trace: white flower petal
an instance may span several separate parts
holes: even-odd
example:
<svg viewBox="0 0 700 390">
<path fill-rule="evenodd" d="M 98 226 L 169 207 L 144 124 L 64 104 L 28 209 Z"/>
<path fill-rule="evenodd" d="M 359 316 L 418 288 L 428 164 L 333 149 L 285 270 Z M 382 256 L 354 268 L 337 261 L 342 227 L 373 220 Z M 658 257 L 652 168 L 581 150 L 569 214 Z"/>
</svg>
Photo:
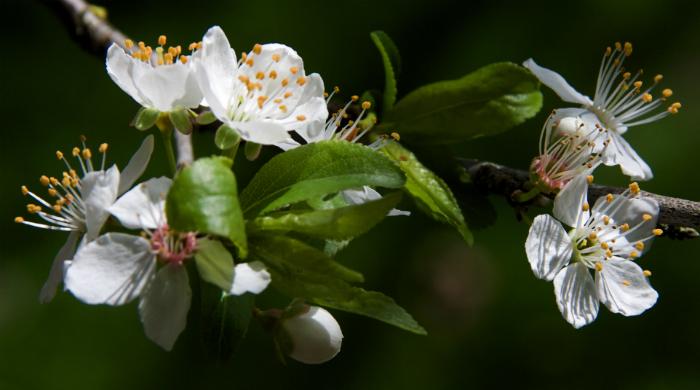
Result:
<svg viewBox="0 0 700 390">
<path fill-rule="evenodd" d="M 193 59 L 196 79 L 207 103 L 217 118 L 223 121 L 228 119 L 227 107 L 231 100 L 234 90 L 234 84 L 238 67 L 235 53 L 231 47 L 225 34 L 219 26 L 214 26 L 207 31 L 202 40 L 202 48 L 198 50 Z"/>
<path fill-rule="evenodd" d="M 344 190 L 340 192 L 341 195 L 348 205 L 359 205 L 371 201 L 381 199 L 381 194 L 369 186 L 364 186 L 361 190 L 354 189 Z M 395 209 L 391 209 L 387 214 L 387 216 L 410 216 L 412 212 Z"/>
<path fill-rule="evenodd" d="M 113 166 L 105 171 L 96 171 L 90 172 L 83 177 L 80 182 L 81 185 L 80 190 L 85 209 L 86 227 L 86 236 L 88 240 L 94 240 L 98 235 L 103 225 L 109 217 L 108 208 L 116 201 L 120 179 L 120 174 L 117 166 Z"/>
<path fill-rule="evenodd" d="M 338 323 L 330 313 L 321 307 L 314 306 L 310 306 L 308 311 L 293 317 L 284 319 L 281 327 L 289 339 L 289 346 L 290 350 L 286 351 L 292 358 L 303 363 L 310 364 L 320 364 L 329 361 L 338 354 L 341 348 L 343 336 L 342 331 Z"/>
<path fill-rule="evenodd" d="M 624 175 L 630 176 L 634 180 L 649 180 L 653 178 L 653 174 L 650 167 L 646 163 L 636 152 L 631 146 L 621 135 L 614 131 L 610 132 L 612 141 L 608 147 L 604 156 L 604 164 L 610 166 L 619 165 Z"/>
<path fill-rule="evenodd" d="M 129 55 L 118 45 L 113 43 L 109 48 L 107 53 L 106 64 L 107 71 L 112 80 L 125 92 L 129 95 L 142 106 L 151 106 L 150 101 L 142 95 L 136 86 L 133 77 L 134 64 L 138 61 Z"/>
<path fill-rule="evenodd" d="M 239 132 L 239 133 L 244 140 L 249 141 L 263 145 L 274 145 L 278 143 L 288 141 L 290 136 L 286 129 L 278 123 L 266 121 L 251 121 L 249 122 L 227 122 L 227 125 Z"/>
<path fill-rule="evenodd" d="M 600 301 L 607 306 L 610 311 L 614 313 L 619 313 L 625 316 L 631 316 L 638 315 L 650 308 L 655 304 L 658 298 L 658 293 L 652 288 L 642 270 L 635 262 L 615 257 L 603 263 L 603 267 L 601 271 L 596 273 L 596 285 Z"/>
<path fill-rule="evenodd" d="M 283 151 L 287 151 L 298 147 L 302 145 L 293 139 L 291 138 L 281 142 L 274 143 L 274 147 L 275 146 L 283 150 Z"/>
<path fill-rule="evenodd" d="M 589 270 L 581 263 L 576 263 L 563 268 L 556 276 L 554 280 L 554 288 L 557 304 L 559 309 L 566 321 L 577 329 L 592 322 L 598 315 L 599 305 L 595 290 L 595 286 Z"/>
<path fill-rule="evenodd" d="M 120 221 L 121 224 L 130 229 L 155 229 L 161 226 L 165 221 L 164 209 L 165 205 L 165 198 L 172 184 L 172 180 L 166 177 L 161 177 L 151 179 L 138 185 L 123 195 L 109 208 L 109 212 Z"/>
<path fill-rule="evenodd" d="M 588 183 L 586 175 L 582 175 L 577 176 L 564 186 L 564 187 L 557 195 L 554 200 L 553 213 L 556 218 L 570 227 L 577 227 L 587 221 L 590 215 L 590 211 L 584 211 L 583 207 L 587 200 Z"/>
<path fill-rule="evenodd" d="M 139 305 L 139 312 L 146 336 L 164 349 L 170 351 L 180 333 L 185 329 L 187 317 L 191 302 L 191 293 L 186 268 L 180 264 L 168 264 L 161 268 L 141 298 Z"/>
<path fill-rule="evenodd" d="M 324 98 L 320 97 L 313 97 L 301 103 L 292 111 L 290 115 L 284 118 L 276 120 L 275 122 L 282 125 L 288 130 L 295 130 L 304 126 L 309 123 L 317 121 L 324 121 L 328 118 L 327 104 Z M 299 118 L 304 118 L 303 120 L 299 120 Z"/>
<path fill-rule="evenodd" d="M 545 85 L 554 91 L 564 102 L 575 103 L 587 106 L 593 103 L 587 96 L 583 95 L 570 86 L 562 76 L 551 70 L 537 65 L 531 57 L 523 63 L 523 66 L 527 68 Z"/>
<path fill-rule="evenodd" d="M 137 64 L 134 69 L 134 77 L 136 87 L 144 97 L 146 96 L 154 108 L 162 112 L 168 112 L 178 108 L 194 108 L 198 106 L 202 99 L 202 94 L 193 73 L 191 63 L 185 63 L 177 62 L 173 64 L 160 66 L 153 66 L 146 64 Z"/>
<path fill-rule="evenodd" d="M 572 243 L 570 238 L 567 233 L 559 222 L 548 214 L 544 214 L 536 216 L 531 226 L 526 240 L 525 247 L 528 260 L 534 273 L 539 279 L 552 280 L 562 267 L 569 263 L 572 255 Z"/>
<path fill-rule="evenodd" d="M 41 290 L 39 297 L 40 303 L 48 303 L 52 301 L 56 294 L 57 289 L 64 277 L 64 272 L 65 262 L 73 257 L 79 237 L 81 236 L 81 233 L 77 231 L 71 231 L 66 241 L 57 254 L 54 259 L 48 277 Z"/>
<path fill-rule="evenodd" d="M 71 265 L 67 270 L 65 280 L 66 289 L 83 302 L 90 304 L 122 305 L 131 301 L 140 295 L 143 289 L 153 277 L 156 262 L 148 241 L 142 237 L 120 233 L 108 233 L 85 245 L 77 251 Z"/>
<path fill-rule="evenodd" d="M 652 235 L 652 230 L 656 227 L 660 210 L 657 201 L 651 198 L 645 197 L 637 197 L 633 198 L 627 198 L 620 200 L 622 203 L 614 207 L 608 214 L 613 222 L 618 225 L 626 223 L 634 229 L 625 233 L 624 237 L 620 236 L 616 238 L 615 247 L 622 247 L 629 243 L 634 243 L 644 239 Z M 594 212 L 605 211 L 608 204 L 605 196 L 598 198 L 594 207 Z M 651 247 L 651 240 L 645 242 L 645 246 L 643 252 L 645 252 Z M 651 217 L 647 222 L 644 219 L 645 214 Z M 643 224 L 638 228 L 633 228 L 640 224 Z"/>
<path fill-rule="evenodd" d="M 236 264 L 233 275 L 233 281 L 230 293 L 234 295 L 241 295 L 247 292 L 258 294 L 264 290 L 269 284 L 271 280 L 271 276 L 262 263 L 258 261 L 254 261 L 246 263 Z"/>
<path fill-rule="evenodd" d="M 118 195 L 120 195 L 127 191 L 144 172 L 150 160 L 154 147 L 154 139 L 153 135 L 149 135 L 144 140 L 139 148 L 132 157 L 124 169 L 121 173 L 118 191 Z"/>
</svg>

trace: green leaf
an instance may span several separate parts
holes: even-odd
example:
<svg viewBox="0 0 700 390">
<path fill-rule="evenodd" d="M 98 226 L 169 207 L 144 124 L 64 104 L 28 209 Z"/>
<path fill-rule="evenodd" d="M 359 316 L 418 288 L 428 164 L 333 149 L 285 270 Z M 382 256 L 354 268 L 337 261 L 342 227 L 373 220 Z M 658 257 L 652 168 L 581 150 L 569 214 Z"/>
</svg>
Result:
<svg viewBox="0 0 700 390">
<path fill-rule="evenodd" d="M 220 241 L 206 238 L 202 238 L 197 241 L 197 248 L 195 254 L 195 261 L 199 275 L 204 280 L 217 286 L 227 293 L 231 290 L 233 279 L 233 271 L 234 263 L 232 255 Z"/>
<path fill-rule="evenodd" d="M 381 128 L 387 130 L 396 129 L 407 142 L 426 144 L 444 144 L 461 142 L 484 136 L 494 135 L 507 130 L 534 116 L 541 109 L 542 97 L 537 79 L 526 69 L 513 63 L 496 63 L 484 67 L 457 80 L 439 82 L 423 86 L 411 92 L 398 102 L 386 115 Z"/>
<path fill-rule="evenodd" d="M 242 192 L 240 198 L 245 216 L 253 216 L 271 211 L 286 205 L 318 197 L 345 189 L 361 187 L 365 185 L 392 188 L 400 188 L 405 180 L 400 169 L 384 155 L 365 146 L 344 141 L 325 141 L 305 145 L 277 155 L 261 168 Z"/>
<path fill-rule="evenodd" d="M 379 51 L 383 62 L 385 74 L 385 87 L 383 95 L 383 112 L 386 113 L 392 109 L 397 97 L 397 81 L 400 71 L 400 57 L 398 49 L 394 43 L 388 35 L 382 31 L 373 31 L 370 35 L 373 42 Z"/>
<path fill-rule="evenodd" d="M 193 127 L 192 121 L 190 115 L 187 110 L 183 109 L 172 111 L 168 114 L 169 118 L 175 129 L 184 134 L 191 134 Z"/>
<path fill-rule="evenodd" d="M 201 284 L 201 291 L 202 304 L 201 308 L 203 337 L 204 344 L 209 353 L 220 360 L 228 360 L 233 354 L 240 342 L 246 335 L 254 307 L 254 295 L 249 293 L 239 296 L 228 296 L 217 287 L 207 284 Z"/>
<path fill-rule="evenodd" d="M 215 144 L 218 148 L 223 150 L 232 148 L 240 142 L 240 136 L 235 130 L 230 127 L 225 125 L 221 125 L 217 130 L 215 136 Z"/>
<path fill-rule="evenodd" d="M 132 125 L 139 130 L 143 131 L 149 129 L 154 126 L 160 114 L 159 110 L 149 108 L 141 107 L 132 121 Z"/>
<path fill-rule="evenodd" d="M 231 169 L 231 160 L 221 157 L 210 157 L 196 160 L 193 164 L 183 169 L 176 177 L 166 199 L 166 210 L 168 222 L 174 229 L 182 231 L 194 231 L 216 235 L 230 239 L 238 248 L 241 257 L 245 257 L 247 253 L 247 247 L 243 216 L 239 204 L 235 177 Z"/>
<path fill-rule="evenodd" d="M 382 151 L 393 160 L 394 160 L 406 175 L 406 182 L 404 188 L 413 198 L 421 210 L 434 219 L 448 224 L 456 228 L 465 241 L 471 246 L 473 242 L 473 237 L 465 221 L 459 205 L 452 192 L 445 182 L 421 163 L 414 154 L 396 142 L 391 141 L 386 143 Z"/>
<path fill-rule="evenodd" d="M 299 277 L 314 279 L 333 278 L 350 283 L 360 283 L 364 281 L 364 277 L 359 273 L 344 266 L 330 258 L 321 251 L 303 242 L 293 238 L 277 235 L 266 235 L 262 236 L 251 237 L 251 248 L 255 255 L 262 259 L 265 263 L 298 275 Z"/>
<path fill-rule="evenodd" d="M 387 214 L 399 201 L 401 197 L 401 192 L 395 192 L 377 200 L 358 205 L 322 210 L 296 210 L 271 214 L 257 218 L 249 223 L 248 230 L 251 235 L 256 231 L 296 232 L 314 237 L 337 240 L 344 240 L 361 235 L 383 219 Z"/>
<path fill-rule="evenodd" d="M 303 253 L 298 252 L 293 255 L 286 252 L 289 248 L 268 240 L 251 239 L 251 252 L 267 264 L 272 280 L 272 286 L 289 296 L 303 298 L 320 305 L 370 317 L 398 327 L 417 334 L 426 334 L 425 330 L 402 308 L 392 299 L 378 292 L 368 291 L 358 287 L 352 286 L 349 282 L 331 272 L 318 267 L 308 267 L 302 257 L 312 250 L 317 252 L 314 256 L 319 258 L 326 257 L 325 262 L 333 261 L 315 248 L 311 248 Z"/>
</svg>

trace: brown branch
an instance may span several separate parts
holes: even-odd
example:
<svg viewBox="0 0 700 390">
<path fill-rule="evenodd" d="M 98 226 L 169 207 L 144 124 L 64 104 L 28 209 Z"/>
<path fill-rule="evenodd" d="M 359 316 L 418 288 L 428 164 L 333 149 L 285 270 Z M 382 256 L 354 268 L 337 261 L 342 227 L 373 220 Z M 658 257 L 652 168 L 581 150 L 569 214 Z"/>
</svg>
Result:
<svg viewBox="0 0 700 390">
<path fill-rule="evenodd" d="M 460 160 L 470 177 L 472 184 L 478 189 L 485 192 L 500 195 L 511 201 L 514 193 L 527 190 L 526 185 L 529 180 L 529 172 L 519 170 L 489 162 L 462 159 Z M 660 205 L 659 225 L 663 228 L 669 237 L 681 239 L 695 238 L 699 236 L 696 229 L 700 228 L 700 202 L 660 195 L 642 191 L 642 195 L 655 199 Z M 623 188 L 592 184 L 589 189 L 589 198 L 593 202 L 599 197 L 612 193 L 622 193 Z"/>
</svg>

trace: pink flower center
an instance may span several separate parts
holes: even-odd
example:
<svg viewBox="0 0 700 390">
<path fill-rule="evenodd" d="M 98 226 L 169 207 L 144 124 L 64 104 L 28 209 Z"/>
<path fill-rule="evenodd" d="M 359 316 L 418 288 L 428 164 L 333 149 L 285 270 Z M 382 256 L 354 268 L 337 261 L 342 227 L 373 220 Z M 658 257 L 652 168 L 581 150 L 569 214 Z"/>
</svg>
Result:
<svg viewBox="0 0 700 390">
<path fill-rule="evenodd" d="M 193 232 L 179 233 L 173 231 L 169 228 L 168 224 L 164 224 L 152 232 L 150 237 L 151 245 L 151 249 L 157 254 L 159 259 L 164 262 L 181 264 L 186 260 L 191 258 L 196 248 L 196 233 Z"/>
</svg>

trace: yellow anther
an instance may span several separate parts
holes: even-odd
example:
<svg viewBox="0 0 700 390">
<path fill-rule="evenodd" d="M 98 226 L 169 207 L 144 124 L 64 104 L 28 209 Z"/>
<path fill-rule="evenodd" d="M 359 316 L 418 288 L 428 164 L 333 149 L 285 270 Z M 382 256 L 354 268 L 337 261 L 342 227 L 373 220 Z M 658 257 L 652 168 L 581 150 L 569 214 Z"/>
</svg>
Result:
<svg viewBox="0 0 700 390">
<path fill-rule="evenodd" d="M 606 47 L 605 56 L 610 56 L 612 52 L 612 51 L 611 47 L 607 46 L 609 47 Z"/>
<path fill-rule="evenodd" d="M 70 176 L 73 178 L 77 178 L 77 173 L 74 169 L 70 169 L 69 172 Z"/>
<path fill-rule="evenodd" d="M 632 194 L 637 194 L 640 192 L 640 188 L 637 182 L 633 182 L 629 184 L 629 189 Z"/>
<path fill-rule="evenodd" d="M 390 132 L 390 136 L 396 141 L 400 141 L 400 134 L 396 132 L 392 132 L 391 134 Z"/>
<path fill-rule="evenodd" d="M 648 214 L 643 214 L 642 218 L 643 218 L 644 221 L 649 221 L 653 218 L 652 215 Z"/>
<path fill-rule="evenodd" d="M 586 202 L 584 202 L 582 208 L 583 211 L 589 211 L 590 207 L 588 203 Z"/>
<path fill-rule="evenodd" d="M 359 100 L 359 96 L 357 95 L 353 95 L 352 97 L 351 95 L 351 99 L 354 103 L 355 102 Z"/>
<path fill-rule="evenodd" d="M 362 109 L 365 110 L 369 109 L 371 106 L 371 102 L 367 101 L 363 101 L 361 105 Z"/>
<path fill-rule="evenodd" d="M 245 61 L 246 65 L 247 65 L 251 67 L 254 65 L 254 60 L 251 58 L 249 58 Z"/>
<path fill-rule="evenodd" d="M 588 237 L 590 241 L 595 241 L 597 238 L 597 234 L 595 232 L 591 232 Z"/>
<path fill-rule="evenodd" d="M 299 70 L 298 67 L 297 67 L 294 66 L 289 69 L 292 74 L 297 74 Z"/>
<path fill-rule="evenodd" d="M 306 78 L 302 76 L 303 77 L 299 77 L 296 82 L 297 82 L 298 85 L 301 86 L 305 85 L 306 81 Z"/>
<path fill-rule="evenodd" d="M 632 259 L 637 258 L 639 255 L 637 251 L 632 251 L 631 253 L 630 251 L 629 258 Z"/>
<path fill-rule="evenodd" d="M 601 272 L 603 268 L 603 266 L 601 262 L 597 262 L 596 261 L 595 266 L 596 271 Z"/>
<path fill-rule="evenodd" d="M 256 79 L 261 80 L 262 80 L 266 77 L 265 76 L 264 72 L 259 71 L 259 72 L 256 73 Z"/>
<path fill-rule="evenodd" d="M 661 236 L 663 234 L 663 230 L 658 228 L 654 229 L 653 228 L 652 233 L 656 236 Z"/>
<path fill-rule="evenodd" d="M 607 243 L 603 242 L 600 245 L 600 246 L 603 250 L 607 250 L 609 249 L 609 245 Z"/>
<path fill-rule="evenodd" d="M 271 70 L 269 73 L 269 78 L 274 80 L 275 79 L 276 79 L 278 75 L 276 71 L 275 70 Z"/>
<path fill-rule="evenodd" d="M 108 149 L 108 144 L 106 143 L 102 143 L 99 147 L 99 149 L 98 149 L 100 153 L 105 153 Z"/>
<path fill-rule="evenodd" d="M 73 195 L 69 194 L 66 194 L 65 198 L 68 202 L 69 203 L 73 201 L 74 199 Z"/>
<path fill-rule="evenodd" d="M 188 50 L 193 51 L 197 48 L 197 43 L 195 42 L 193 42 L 188 45 Z"/>
<path fill-rule="evenodd" d="M 664 98 L 668 98 L 672 96 L 673 95 L 673 91 L 672 90 L 667 88 L 662 91 L 662 95 Z"/>
<path fill-rule="evenodd" d="M 643 84 L 643 82 L 641 81 L 637 81 L 633 83 L 633 84 L 635 88 L 640 89 Z"/>
<path fill-rule="evenodd" d="M 605 255 L 607 258 L 611 258 L 613 255 L 612 251 L 609 248 L 607 251 L 606 249 Z"/>
<path fill-rule="evenodd" d="M 62 206 L 61 206 L 57 204 L 52 207 L 55 212 L 57 213 L 61 213 L 62 209 Z"/>
<path fill-rule="evenodd" d="M 627 280 L 623 280 L 622 283 L 625 286 L 630 286 L 631 284 L 631 282 Z"/>
<path fill-rule="evenodd" d="M 641 241 L 640 241 L 635 244 L 635 248 L 641 251 L 644 250 L 645 246 L 643 242 Z"/>
<path fill-rule="evenodd" d="M 53 197 L 57 196 L 58 195 L 57 190 L 56 190 L 52 188 L 51 187 L 48 191 L 49 195 Z"/>
<path fill-rule="evenodd" d="M 158 38 L 158 43 L 160 46 L 164 46 L 167 42 L 167 37 L 164 35 L 160 35 Z"/>
<path fill-rule="evenodd" d="M 165 53 L 163 57 L 164 59 L 165 64 L 173 64 L 174 60 L 173 55 L 170 53 Z"/>
<path fill-rule="evenodd" d="M 279 105 L 279 109 L 284 113 L 288 112 L 287 111 L 287 109 L 286 105 Z"/>
<path fill-rule="evenodd" d="M 661 74 L 657 74 L 654 78 L 654 82 L 657 83 L 658 83 L 663 79 L 663 75 Z"/>
<path fill-rule="evenodd" d="M 23 195 L 27 195 L 29 192 L 29 191 L 27 187 L 23 185 L 22 187 L 21 185 L 21 191 Z"/>
<path fill-rule="evenodd" d="M 642 96 L 642 100 L 646 103 L 648 103 L 652 101 L 653 99 L 652 95 L 648 93 L 644 93 Z"/>
<path fill-rule="evenodd" d="M 47 176 L 43 175 L 42 175 L 39 180 L 42 186 L 48 186 L 50 182 L 50 180 Z"/>
<path fill-rule="evenodd" d="M 92 155 L 91 150 L 88 148 L 86 148 L 82 150 L 82 155 L 84 159 L 91 159 Z"/>
<path fill-rule="evenodd" d="M 588 183 L 590 184 L 593 183 L 594 179 L 594 176 L 592 175 L 588 175 L 586 178 Z"/>
<path fill-rule="evenodd" d="M 605 225 L 608 225 L 610 221 L 610 217 L 606 215 L 606 216 L 603 217 L 603 221 Z"/>
<path fill-rule="evenodd" d="M 306 120 L 306 117 L 303 115 L 299 115 L 295 118 L 299 121 L 303 121 Z"/>
<path fill-rule="evenodd" d="M 620 225 L 620 229 L 624 232 L 628 231 L 630 228 L 629 224 L 627 223 L 623 223 L 625 224 Z"/>
<path fill-rule="evenodd" d="M 615 46 L 615 50 L 620 51 L 622 47 L 621 43 L 620 42 L 616 42 L 614 44 Z"/>
<path fill-rule="evenodd" d="M 274 62 L 279 62 L 281 58 L 282 57 L 278 54 L 276 53 L 271 56 L 271 57 Z"/>
<path fill-rule="evenodd" d="M 258 106 L 261 110 L 264 104 L 267 99 L 267 96 L 262 95 L 257 98 L 257 99 Z"/>
<path fill-rule="evenodd" d="M 186 64 L 187 63 L 189 59 L 188 57 L 184 55 L 180 55 L 179 59 L 182 64 Z"/>
<path fill-rule="evenodd" d="M 71 181 L 69 177 L 64 177 L 61 181 L 62 185 L 65 187 L 69 187 L 71 185 Z"/>
<path fill-rule="evenodd" d="M 17 223 L 22 223 L 24 222 L 24 218 L 23 218 L 19 216 L 17 217 L 15 217 L 14 222 Z"/>
<path fill-rule="evenodd" d="M 138 45 L 139 49 L 143 51 L 144 49 L 145 51 L 146 46 L 144 42 L 143 41 L 139 41 L 137 45 Z"/>
<path fill-rule="evenodd" d="M 606 201 L 609 203 L 613 201 L 614 197 L 613 195 L 609 193 L 609 194 L 606 195 Z"/>
<path fill-rule="evenodd" d="M 255 44 L 252 51 L 256 54 L 260 54 L 262 49 L 262 45 L 258 44 Z"/>
<path fill-rule="evenodd" d="M 633 48 L 632 44 L 629 42 L 625 42 L 624 45 L 624 53 L 626 56 L 630 56 L 632 54 Z"/>
<path fill-rule="evenodd" d="M 282 80 L 281 83 L 282 86 L 285 87 L 288 85 L 289 81 L 286 77 L 285 79 Z"/>
<path fill-rule="evenodd" d="M 127 49 L 131 49 L 133 47 L 134 43 L 131 39 L 125 39 L 124 44 L 124 45 Z"/>
<path fill-rule="evenodd" d="M 631 77 L 631 73 L 630 72 L 627 72 L 623 73 L 623 78 L 625 79 L 629 79 Z"/>
<path fill-rule="evenodd" d="M 292 92 L 290 91 L 286 92 L 285 92 L 283 96 L 285 99 L 290 97 L 292 96 Z"/>
<path fill-rule="evenodd" d="M 652 275 L 652 272 L 648 270 L 644 270 L 643 272 L 644 276 L 649 277 Z"/>
<path fill-rule="evenodd" d="M 283 100 L 279 98 L 277 98 L 273 100 L 273 103 L 278 104 L 280 104 Z"/>
<path fill-rule="evenodd" d="M 334 93 L 338 93 L 340 90 L 341 89 L 337 86 L 334 86 L 333 89 Z"/>
<path fill-rule="evenodd" d="M 63 206 L 66 202 L 65 198 L 62 198 L 58 199 L 55 203 L 56 205 Z"/>
<path fill-rule="evenodd" d="M 50 180 L 51 185 L 55 186 L 59 184 L 59 181 L 54 177 L 52 177 L 48 180 Z"/>
<path fill-rule="evenodd" d="M 63 153 L 60 151 L 56 151 L 56 156 L 58 160 L 62 160 L 64 157 Z"/>
<path fill-rule="evenodd" d="M 74 157 L 78 157 L 80 154 L 80 149 L 78 147 L 74 147 L 72 150 L 72 154 Z"/>
<path fill-rule="evenodd" d="M 679 109 L 682 107 L 681 103 L 677 102 L 676 102 L 669 106 L 668 111 L 673 114 L 677 114 Z"/>
<path fill-rule="evenodd" d="M 246 84 L 246 88 L 250 91 L 252 91 L 255 87 L 255 83 L 251 82 L 253 81 L 248 81 Z"/>
<path fill-rule="evenodd" d="M 247 76 L 243 75 L 242 75 L 238 77 L 239 80 L 244 83 L 248 83 L 249 82 L 249 78 Z"/>
</svg>

